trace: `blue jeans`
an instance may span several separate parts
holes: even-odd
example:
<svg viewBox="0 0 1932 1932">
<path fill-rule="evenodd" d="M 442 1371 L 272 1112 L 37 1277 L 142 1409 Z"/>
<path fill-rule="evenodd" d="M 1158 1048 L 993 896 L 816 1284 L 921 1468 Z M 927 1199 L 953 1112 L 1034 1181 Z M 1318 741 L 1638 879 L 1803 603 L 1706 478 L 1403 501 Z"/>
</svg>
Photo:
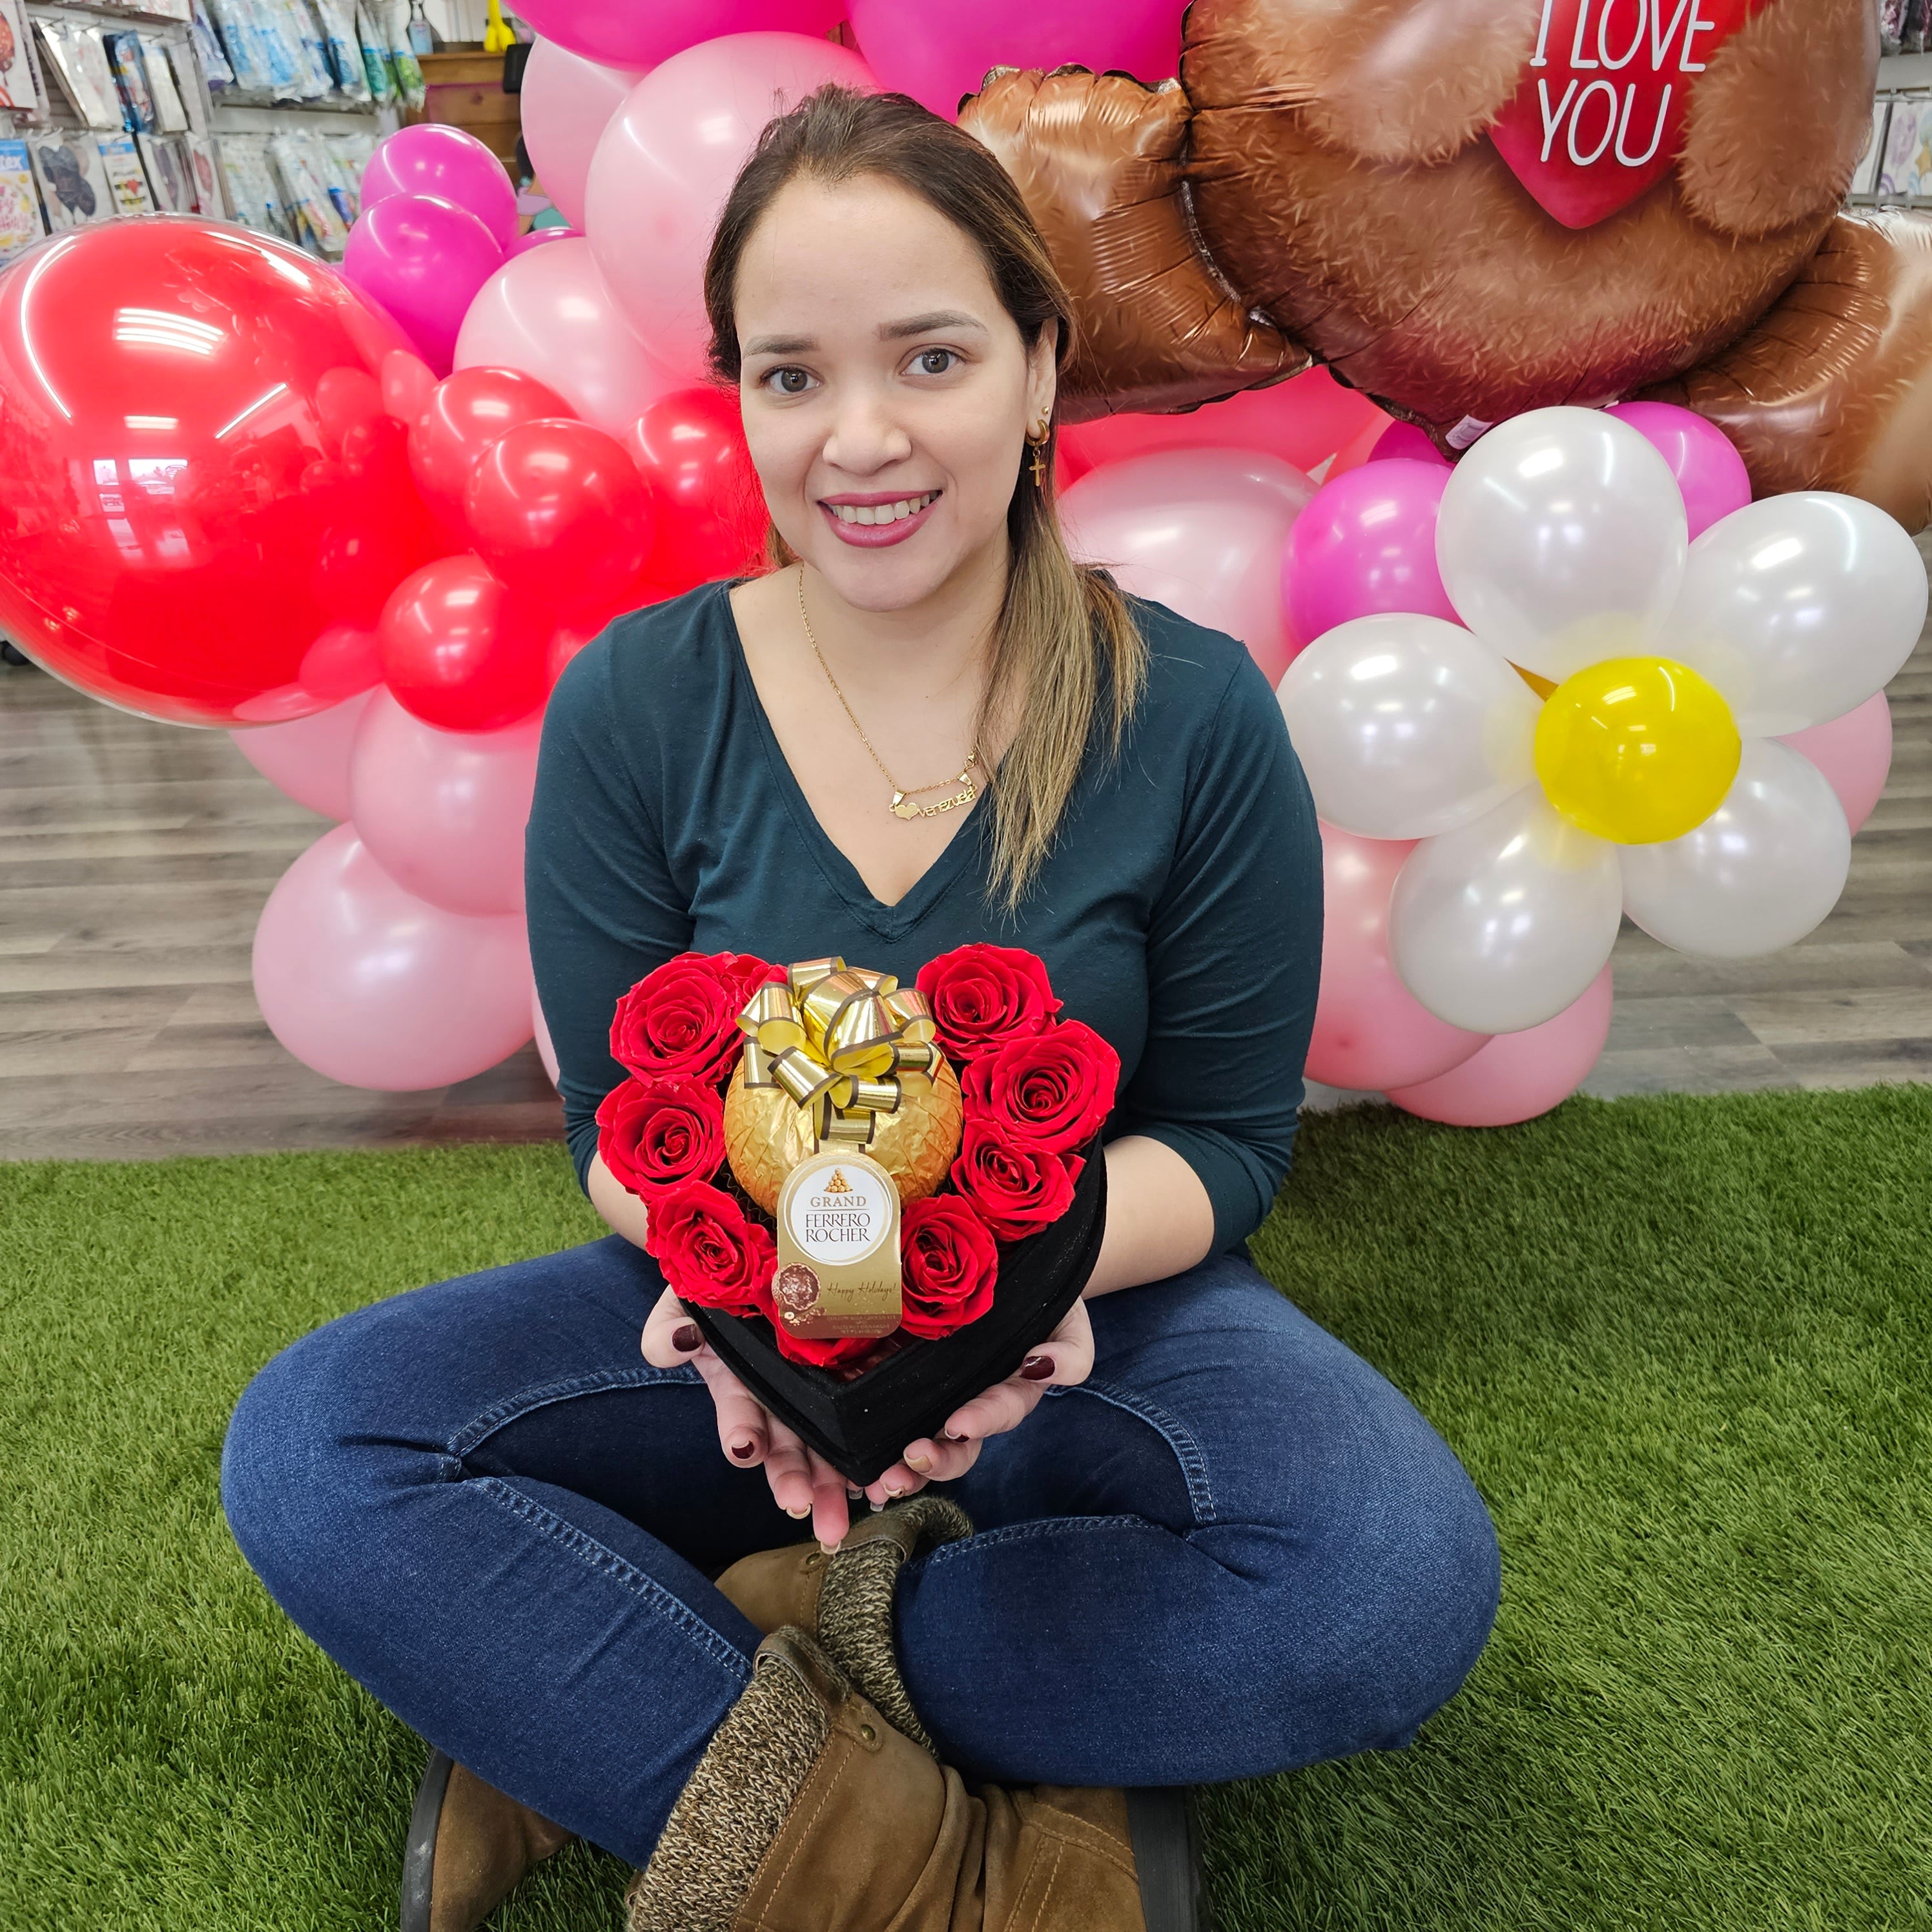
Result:
<svg viewBox="0 0 1932 1932">
<path fill-rule="evenodd" d="M 1225 1780 L 1404 1742 L 1459 1687 L 1486 1641 L 1499 1591 L 1496 1540 L 1481 1500 L 1454 1456 L 1403 1396 L 1238 1260 L 1220 1256 L 1175 1278 L 1091 1302 L 1097 1361 L 1084 1385 L 1053 1390 L 1018 1430 L 990 1439 L 974 1469 L 948 1486 L 978 1531 L 905 1567 L 897 1599 L 899 1650 L 910 1694 L 946 1759 L 970 1778 L 1097 1786 Z M 425 1287 L 349 1314 L 300 1339 L 257 1374 L 236 1406 L 222 1460 L 224 1504 L 241 1549 L 286 1614 L 391 1711 L 482 1778 L 634 1865 L 642 1866 L 712 1733 L 748 1679 L 759 1633 L 707 1580 L 740 1557 L 808 1534 L 772 1504 L 761 1471 L 735 1468 L 721 1453 L 710 1394 L 690 1366 L 660 1371 L 642 1361 L 638 1334 L 662 1279 L 647 1256 L 614 1235 L 570 1250 Z"/>
</svg>

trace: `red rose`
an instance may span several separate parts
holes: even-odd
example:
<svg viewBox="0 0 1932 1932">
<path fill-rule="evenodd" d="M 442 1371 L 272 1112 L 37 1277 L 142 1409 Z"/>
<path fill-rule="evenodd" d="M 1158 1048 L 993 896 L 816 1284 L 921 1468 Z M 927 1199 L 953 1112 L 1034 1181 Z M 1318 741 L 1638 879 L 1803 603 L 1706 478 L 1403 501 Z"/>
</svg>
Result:
<svg viewBox="0 0 1932 1932">
<path fill-rule="evenodd" d="M 715 1087 L 687 1078 L 641 1081 L 632 1076 L 611 1090 L 598 1108 L 599 1151 L 607 1169 L 628 1190 L 649 1200 L 686 1181 L 710 1180 L 725 1159 L 722 1103 Z"/>
<path fill-rule="evenodd" d="M 968 1118 L 962 1150 L 950 1172 L 956 1187 L 977 1210 L 992 1232 L 1001 1240 L 1022 1240 L 1066 1212 L 1072 1199 L 1073 1184 L 1084 1164 L 1081 1159 L 1049 1153 L 1006 1136 L 996 1122 Z"/>
<path fill-rule="evenodd" d="M 903 1330 L 928 1340 L 943 1336 L 981 1317 L 992 1306 L 998 1264 L 998 1250 L 992 1234 L 974 1208 L 959 1194 L 933 1196 L 908 1204 L 903 1215 L 902 1239 L 904 1295 Z"/>
<path fill-rule="evenodd" d="M 683 1077 L 714 1083 L 724 1078 L 744 1039 L 736 1025 L 737 1016 L 758 985 L 784 976 L 780 969 L 752 956 L 724 952 L 708 956 L 686 952 L 665 962 L 638 982 L 616 1004 L 610 1031 L 611 1055 L 631 1073 L 643 1079 Z"/>
<path fill-rule="evenodd" d="M 646 1249 L 659 1263 L 668 1284 L 681 1300 L 740 1316 L 772 1312 L 771 1284 L 776 1264 L 776 1244 L 770 1231 L 748 1220 L 736 1201 L 721 1190 L 692 1180 L 650 1198 Z"/>
<path fill-rule="evenodd" d="M 792 1334 L 781 1320 L 774 1319 L 772 1324 L 780 1354 L 786 1358 L 829 1370 L 878 1347 L 879 1336 L 805 1338 Z"/>
<path fill-rule="evenodd" d="M 916 985 L 932 1010 L 939 1043 L 947 1054 L 962 1064 L 1011 1036 L 1038 1034 L 1060 1010 L 1061 1003 L 1054 997 L 1044 964 L 1036 955 L 1022 950 L 976 943 L 962 946 L 927 962 L 916 976 Z"/>
<path fill-rule="evenodd" d="M 974 1060 L 962 1078 L 962 1089 L 970 1113 L 992 1120 L 1008 1138 L 1043 1152 L 1068 1153 L 1090 1141 L 1114 1106 L 1120 1070 L 1119 1056 L 1106 1040 L 1081 1022 L 1066 1022 L 1052 1025 L 1040 1034 L 1010 1040 Z"/>
</svg>

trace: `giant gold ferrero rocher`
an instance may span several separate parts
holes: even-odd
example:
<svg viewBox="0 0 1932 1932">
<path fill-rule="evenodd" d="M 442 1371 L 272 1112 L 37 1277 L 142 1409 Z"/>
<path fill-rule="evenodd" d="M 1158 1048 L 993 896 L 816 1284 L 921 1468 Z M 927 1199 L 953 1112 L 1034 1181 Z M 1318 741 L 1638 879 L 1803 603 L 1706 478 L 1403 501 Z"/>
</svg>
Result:
<svg viewBox="0 0 1932 1932">
<path fill-rule="evenodd" d="M 776 1216 L 785 1179 L 808 1155 L 846 1149 L 862 1153 L 891 1176 L 903 1204 L 936 1192 L 960 1147 L 964 1108 L 956 1077 L 934 1040 L 932 1018 L 916 989 L 900 987 L 895 977 L 828 957 L 791 964 L 786 981 L 759 987 L 739 1018 L 747 1043 L 725 1097 L 724 1125 L 728 1157 L 734 1174 L 753 1202 Z"/>
</svg>

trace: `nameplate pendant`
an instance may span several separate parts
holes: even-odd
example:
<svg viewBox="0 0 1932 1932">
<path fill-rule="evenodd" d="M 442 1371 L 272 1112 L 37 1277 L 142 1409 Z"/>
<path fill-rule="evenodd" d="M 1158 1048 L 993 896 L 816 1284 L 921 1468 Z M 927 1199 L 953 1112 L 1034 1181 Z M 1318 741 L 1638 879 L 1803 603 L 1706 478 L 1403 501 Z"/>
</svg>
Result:
<svg viewBox="0 0 1932 1932">
<path fill-rule="evenodd" d="M 778 1265 L 772 1288 L 777 1316 L 790 1333 L 802 1339 L 882 1336 L 895 1331 L 901 1324 L 900 1202 L 892 1176 L 869 1156 L 854 1151 L 824 1151 L 811 1155 L 792 1170 L 782 1187 L 776 1210 Z"/>
</svg>

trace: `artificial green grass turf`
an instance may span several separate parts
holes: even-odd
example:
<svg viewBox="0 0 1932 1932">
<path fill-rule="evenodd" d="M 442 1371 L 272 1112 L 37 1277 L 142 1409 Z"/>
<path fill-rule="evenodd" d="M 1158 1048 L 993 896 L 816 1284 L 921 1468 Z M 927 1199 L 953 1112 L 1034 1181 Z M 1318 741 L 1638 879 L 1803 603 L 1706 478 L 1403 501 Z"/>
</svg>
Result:
<svg viewBox="0 0 1932 1932">
<path fill-rule="evenodd" d="M 1498 1520 L 1505 1598 L 1494 1639 L 1466 1688 L 1408 1749 L 1216 1791 L 1210 1800 L 1210 1864 L 1226 1932 L 1290 1928 L 1716 1931 L 1932 1926 L 1932 1087 L 1844 1094 L 1576 1102 L 1523 1129 L 1468 1135 L 1374 1109 L 1308 1121 L 1294 1176 L 1255 1250 L 1268 1273 L 1409 1392 L 1464 1458 Z M 248 1375 L 288 1340 L 342 1310 L 425 1280 L 563 1246 L 598 1232 L 555 1148 L 0 1168 L 0 1927 L 5 1932 L 320 1932 L 391 1925 L 400 1835 L 423 1749 L 280 1618 L 229 1541 L 216 1491 L 225 1418 Z M 586 1932 L 617 1925 L 623 1870 L 578 1847 L 538 1872 L 497 1922 L 510 1932 Z"/>
</svg>

